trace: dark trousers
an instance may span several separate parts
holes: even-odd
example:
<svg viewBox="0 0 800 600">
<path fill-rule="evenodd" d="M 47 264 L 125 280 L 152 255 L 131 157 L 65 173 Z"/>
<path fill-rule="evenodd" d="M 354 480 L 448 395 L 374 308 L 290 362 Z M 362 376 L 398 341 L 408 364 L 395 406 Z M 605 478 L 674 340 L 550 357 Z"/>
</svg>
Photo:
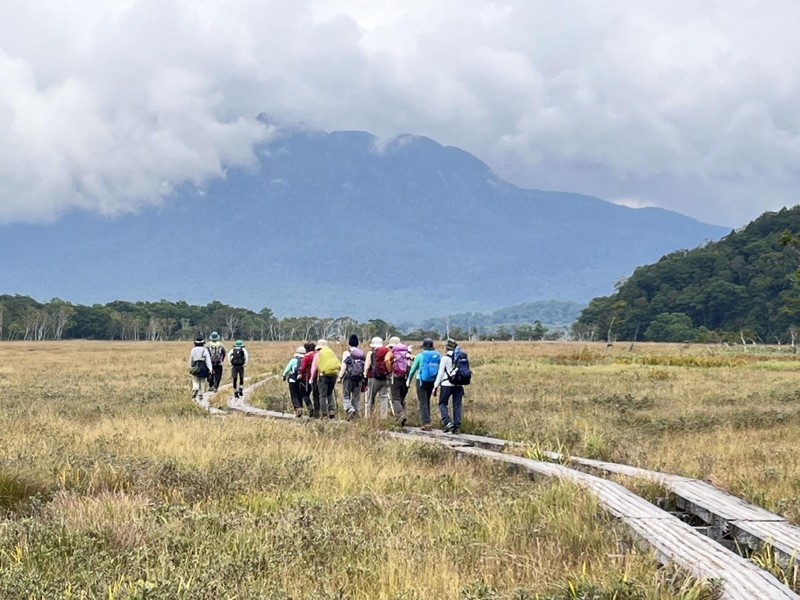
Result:
<svg viewBox="0 0 800 600">
<path fill-rule="evenodd" d="M 337 375 L 329 375 L 319 376 L 318 383 L 320 402 L 320 411 L 322 416 L 326 415 L 330 417 L 335 416 L 336 412 L 335 396 L 334 394 L 336 385 Z"/>
<path fill-rule="evenodd" d="M 463 386 L 442 386 L 440 390 L 439 409 L 442 422 L 445 426 L 450 423 L 456 428 L 460 428 L 462 420 L 462 404 L 464 392 Z M 448 406 L 450 398 L 452 398 L 453 417 L 451 422 L 448 411 Z"/>
<path fill-rule="evenodd" d="M 237 388 L 237 378 L 238 380 L 238 386 L 243 388 L 244 370 L 244 366 L 232 366 L 231 368 L 233 385 L 234 392 Z"/>
<path fill-rule="evenodd" d="M 423 382 L 417 379 L 417 385 L 416 389 L 419 406 L 420 417 L 422 425 L 431 425 L 430 402 L 434 386 L 434 382 Z"/>
<path fill-rule="evenodd" d="M 317 381 L 310 383 L 311 390 L 310 392 L 313 403 L 313 407 L 312 416 L 318 417 L 320 414 L 320 392 L 319 387 Z"/>
<path fill-rule="evenodd" d="M 301 396 L 302 402 L 306 407 L 311 415 L 313 408 L 313 404 L 311 396 L 312 392 L 312 388 L 308 382 L 302 381 L 298 383 Z"/>
<path fill-rule="evenodd" d="M 290 396 L 292 403 L 294 409 L 302 409 L 303 403 L 301 388 L 299 383 L 292 381 L 288 382 Z"/>
<path fill-rule="evenodd" d="M 208 380 L 208 384 L 211 388 L 216 390 L 219 386 L 222 378 L 223 370 L 223 364 L 214 364 L 212 372 L 209 376 Z"/>
</svg>

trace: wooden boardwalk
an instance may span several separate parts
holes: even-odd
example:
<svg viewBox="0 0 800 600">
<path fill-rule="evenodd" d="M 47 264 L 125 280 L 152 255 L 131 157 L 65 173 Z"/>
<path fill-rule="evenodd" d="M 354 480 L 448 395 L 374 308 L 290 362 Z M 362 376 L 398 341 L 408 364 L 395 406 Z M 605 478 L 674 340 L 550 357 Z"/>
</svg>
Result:
<svg viewBox="0 0 800 600">
<path fill-rule="evenodd" d="M 699 579 L 721 582 L 721 598 L 733 600 L 793 599 L 800 600 L 799 596 L 758 566 L 696 530 L 682 520 L 650 503 L 616 482 L 584 471 L 588 469 L 634 477 L 644 477 L 661 483 L 689 506 L 695 507 L 697 517 L 703 511 L 715 523 L 743 537 L 750 536 L 761 544 L 768 540 L 777 549 L 774 539 L 780 539 L 784 550 L 795 547 L 780 525 L 791 525 L 779 517 L 696 480 L 586 459 L 569 459 L 578 469 L 559 463 L 565 459 L 556 455 L 548 456 L 553 462 L 543 462 L 502 452 L 511 445 L 507 441 L 483 436 L 456 435 L 406 428 L 404 432 L 385 432 L 391 438 L 421 443 L 435 443 L 449 448 L 460 455 L 502 462 L 524 470 L 534 476 L 542 476 L 569 481 L 591 491 L 607 511 L 623 523 L 641 540 L 653 549 L 661 562 L 675 564 Z M 243 398 L 229 400 L 230 409 L 249 415 L 303 423 L 309 421 L 289 414 L 255 408 L 248 403 L 252 392 L 274 378 L 268 378 L 246 388 Z"/>
</svg>

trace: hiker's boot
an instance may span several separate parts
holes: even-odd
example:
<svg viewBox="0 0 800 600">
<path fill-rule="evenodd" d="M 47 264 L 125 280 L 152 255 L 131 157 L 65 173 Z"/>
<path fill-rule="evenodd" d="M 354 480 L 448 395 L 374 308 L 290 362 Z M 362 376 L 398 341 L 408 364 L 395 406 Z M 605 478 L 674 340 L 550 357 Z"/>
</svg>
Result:
<svg viewBox="0 0 800 600">
<path fill-rule="evenodd" d="M 296 418 L 301 418 L 302 416 L 302 409 L 298 408 L 295 408 L 294 410 L 294 414 Z"/>
<path fill-rule="evenodd" d="M 423 431 L 427 431 L 425 432 L 431 431 L 431 425 L 429 424 L 423 424 L 420 429 Z"/>
<path fill-rule="evenodd" d="M 443 431 L 446 433 L 452 433 L 454 429 L 452 422 L 447 422 L 444 426 Z"/>
</svg>

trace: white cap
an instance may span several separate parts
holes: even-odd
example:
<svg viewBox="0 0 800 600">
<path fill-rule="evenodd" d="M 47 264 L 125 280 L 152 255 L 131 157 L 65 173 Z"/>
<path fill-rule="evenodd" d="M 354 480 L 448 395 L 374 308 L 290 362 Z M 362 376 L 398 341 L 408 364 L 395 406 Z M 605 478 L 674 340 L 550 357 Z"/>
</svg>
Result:
<svg viewBox="0 0 800 600">
<path fill-rule="evenodd" d="M 396 345 L 399 345 L 401 342 L 400 338 L 396 336 L 392 336 L 389 340 L 387 344 L 388 347 L 392 347 Z"/>
<path fill-rule="evenodd" d="M 375 336 L 377 337 L 373 337 L 370 343 L 370 347 L 373 348 L 379 348 L 383 346 L 383 340 L 381 337 Z"/>
<path fill-rule="evenodd" d="M 328 343 L 326 339 L 321 339 L 316 343 L 315 350 L 319 350 L 324 347 L 328 347 Z"/>
</svg>

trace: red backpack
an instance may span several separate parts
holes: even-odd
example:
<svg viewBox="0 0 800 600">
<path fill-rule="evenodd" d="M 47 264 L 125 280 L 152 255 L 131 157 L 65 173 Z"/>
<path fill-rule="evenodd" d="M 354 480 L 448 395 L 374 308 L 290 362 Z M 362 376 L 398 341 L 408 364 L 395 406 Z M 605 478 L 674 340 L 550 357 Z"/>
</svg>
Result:
<svg viewBox="0 0 800 600">
<path fill-rule="evenodd" d="M 378 379 L 386 379 L 389 373 L 385 363 L 385 359 L 389 349 L 385 347 L 381 347 L 376 349 L 373 353 L 371 366 L 372 372 L 372 377 Z"/>
</svg>

